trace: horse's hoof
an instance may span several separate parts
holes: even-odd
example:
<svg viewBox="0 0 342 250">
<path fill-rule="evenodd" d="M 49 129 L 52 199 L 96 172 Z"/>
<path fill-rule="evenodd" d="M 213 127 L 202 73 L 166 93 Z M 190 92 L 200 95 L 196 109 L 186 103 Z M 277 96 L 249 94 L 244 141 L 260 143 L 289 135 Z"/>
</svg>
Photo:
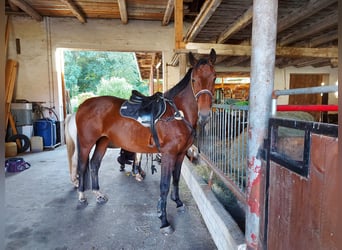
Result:
<svg viewBox="0 0 342 250">
<path fill-rule="evenodd" d="M 184 204 L 178 207 L 177 208 L 177 212 L 180 213 L 184 213 L 186 210 L 186 208 Z"/>
<path fill-rule="evenodd" d="M 81 201 L 80 199 L 77 205 L 77 209 L 82 209 L 86 207 L 87 207 L 88 204 L 87 199 L 82 199 Z"/>
<path fill-rule="evenodd" d="M 140 173 L 140 175 L 141 175 L 143 179 L 147 176 L 146 175 L 145 171 L 142 170 Z"/>
<path fill-rule="evenodd" d="M 109 200 L 108 199 L 106 196 L 100 196 L 96 198 L 96 199 L 97 204 L 101 204 L 100 205 L 105 203 Z"/>
<path fill-rule="evenodd" d="M 164 235 L 169 235 L 173 233 L 174 231 L 174 230 L 171 225 L 168 226 L 160 228 L 160 232 Z"/>
<path fill-rule="evenodd" d="M 136 174 L 135 177 L 136 180 L 140 182 L 144 179 L 143 178 L 140 174 Z"/>
</svg>

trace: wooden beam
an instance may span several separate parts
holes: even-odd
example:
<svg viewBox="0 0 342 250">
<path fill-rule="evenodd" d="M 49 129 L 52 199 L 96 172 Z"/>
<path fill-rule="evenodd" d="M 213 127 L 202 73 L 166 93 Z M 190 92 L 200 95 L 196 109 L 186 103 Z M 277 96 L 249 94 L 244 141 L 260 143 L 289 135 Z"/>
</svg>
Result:
<svg viewBox="0 0 342 250">
<path fill-rule="evenodd" d="M 241 17 L 224 31 L 222 32 L 217 40 L 217 43 L 223 43 L 228 40 L 231 36 L 251 23 L 253 15 L 253 6 L 251 6 Z"/>
<path fill-rule="evenodd" d="M 296 43 L 296 47 L 318 47 L 325 44 L 330 43 L 338 39 L 338 33 L 336 30 L 332 30 L 332 31 L 324 33 L 324 34 L 317 36 L 316 36 L 311 39 Z M 324 46 L 327 47 L 329 46 Z"/>
<path fill-rule="evenodd" d="M 12 102 L 15 84 L 17 76 L 18 66 L 18 62 L 10 59 L 6 61 L 5 78 L 5 128 L 7 128 L 10 114 L 11 114 L 10 107 Z"/>
<path fill-rule="evenodd" d="M 68 6 L 68 7 L 81 23 L 85 23 L 86 22 L 86 18 L 85 17 L 80 11 L 73 1 L 71 0 L 59 0 L 63 3 Z"/>
<path fill-rule="evenodd" d="M 175 48 L 178 49 L 184 48 L 183 41 L 183 0 L 175 0 L 175 14 L 174 12 L 175 18 Z"/>
<path fill-rule="evenodd" d="M 186 43 L 186 44 L 185 48 L 199 54 L 209 54 L 212 47 L 213 48 L 215 49 L 217 55 L 234 56 L 250 56 L 251 54 L 251 46 L 247 45 L 232 45 L 224 44 L 204 43 Z"/>
<path fill-rule="evenodd" d="M 306 57 L 325 58 L 337 58 L 338 56 L 338 48 L 306 48 L 286 47 L 277 47 L 276 51 L 276 55 L 278 56 L 299 57 Z"/>
<path fill-rule="evenodd" d="M 316 58 L 308 59 L 310 60 L 303 58 L 299 58 L 301 59 L 292 60 L 291 59 L 290 64 L 296 67 L 301 67 L 310 66 L 319 63 L 325 62 L 329 62 L 330 65 L 330 60 L 326 58 Z"/>
<path fill-rule="evenodd" d="M 212 15 L 215 11 L 217 7 L 221 4 L 222 0 L 209 0 L 205 1 L 201 9 L 199 14 L 197 16 L 192 25 L 189 29 L 187 33 L 184 38 L 185 43 L 186 42 L 192 42 L 195 38 L 208 21 Z"/>
<path fill-rule="evenodd" d="M 123 24 L 127 24 L 128 22 L 128 17 L 126 4 L 126 0 L 118 0 L 118 4 L 120 13 L 121 21 Z"/>
<path fill-rule="evenodd" d="M 321 10 L 337 2 L 337 0 L 324 0 L 326 1 L 318 0 L 311 0 L 304 6 L 294 11 L 290 14 L 283 17 L 279 17 L 277 26 L 277 30 L 278 34 L 283 31 L 302 21 L 310 16 L 315 14 Z M 249 24 L 248 20 L 253 17 L 251 12 L 252 6 L 244 14 L 244 15 L 240 18 L 225 31 L 219 36 L 217 43 L 222 43 L 226 42 L 229 38 L 231 36 L 235 33 L 239 31 Z M 315 47 L 316 45 L 310 44 L 311 47 Z M 298 31 L 299 35 L 303 31 Z M 291 38 L 294 38 L 291 33 Z M 282 46 L 287 45 L 282 43 Z M 337 20 L 334 16 L 331 20 L 334 18 Z M 313 29 L 309 29 L 310 31 Z"/>
<path fill-rule="evenodd" d="M 203 54 L 209 54 L 211 49 L 213 47 L 218 55 L 235 56 L 251 56 L 251 46 L 247 45 L 235 45 L 223 44 L 201 43 L 187 43 L 184 49 L 190 50 L 196 53 Z M 282 47 L 278 46 L 276 49 L 276 56 L 295 57 L 299 57 L 332 58 L 338 58 L 338 47 L 330 48 L 309 48 L 287 47 Z M 181 50 L 177 52 L 182 52 Z"/>
<path fill-rule="evenodd" d="M 332 15 L 330 15 L 320 20 L 318 23 L 314 23 L 308 27 L 302 28 L 304 29 L 297 30 L 282 39 L 281 40 L 279 44 L 281 46 L 285 46 L 289 44 L 293 43 L 306 37 L 308 37 L 312 35 L 321 31 L 323 31 L 328 28 L 338 24 L 337 19 L 338 21 L 338 14 L 337 12 Z"/>
<path fill-rule="evenodd" d="M 283 31 L 288 28 L 311 16 L 315 14 L 321 10 L 337 2 L 337 0 L 315 0 L 313 1 L 308 1 L 308 3 L 304 6 L 294 11 L 290 15 L 286 15 L 278 20 L 277 31 L 278 33 Z"/>
<path fill-rule="evenodd" d="M 22 0 L 10 0 L 11 4 L 15 5 L 27 14 L 37 21 L 42 21 L 43 19 L 43 18 L 37 11 L 24 1 Z"/>
<path fill-rule="evenodd" d="M 11 17 L 7 16 L 6 21 L 5 36 L 5 53 L 4 55 L 6 59 L 7 57 L 8 44 L 9 38 L 9 18 Z"/>
<path fill-rule="evenodd" d="M 10 6 L 11 10 L 18 12 L 20 10 L 16 5 L 11 2 L 13 1 L 8 1 L 8 3 Z"/>
<path fill-rule="evenodd" d="M 174 0 L 168 0 L 168 1 L 164 15 L 162 23 L 163 27 L 164 26 L 168 25 L 170 21 L 174 8 Z"/>
<path fill-rule="evenodd" d="M 230 58 L 232 59 L 227 60 L 223 63 L 224 67 L 230 67 L 235 66 L 248 60 L 250 61 L 250 57 L 236 57 L 234 58 Z"/>
<path fill-rule="evenodd" d="M 174 53 L 172 58 L 171 59 L 169 63 L 167 63 L 167 66 L 172 66 L 174 67 L 178 65 L 179 61 L 179 55 L 178 53 Z"/>
</svg>

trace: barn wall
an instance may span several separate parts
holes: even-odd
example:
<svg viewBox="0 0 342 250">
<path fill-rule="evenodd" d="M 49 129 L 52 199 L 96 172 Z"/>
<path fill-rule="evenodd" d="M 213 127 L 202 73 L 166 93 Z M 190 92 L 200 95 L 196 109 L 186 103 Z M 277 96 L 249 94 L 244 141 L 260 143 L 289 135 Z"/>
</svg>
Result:
<svg viewBox="0 0 342 250">
<path fill-rule="evenodd" d="M 19 61 L 19 67 L 16 88 L 14 95 L 14 99 L 23 99 L 36 102 L 45 102 L 46 106 L 55 107 L 58 115 L 62 114 L 62 101 L 59 95 L 61 92 L 61 85 L 56 63 L 56 48 L 63 48 L 86 49 L 98 50 L 119 51 L 162 51 L 164 58 L 164 71 L 167 75 L 166 80 L 166 89 L 178 82 L 179 76 L 179 69 L 172 67 L 166 67 L 165 63 L 169 62 L 173 54 L 174 40 L 174 35 L 173 26 L 161 26 L 160 22 L 138 21 L 130 21 L 127 25 L 123 25 L 120 20 L 95 20 L 89 19 L 87 23 L 82 24 L 75 18 L 45 18 L 43 22 L 37 22 L 28 17 L 11 16 L 10 21 L 10 37 L 8 54 L 9 58 Z M 19 55 L 16 51 L 16 39 L 20 39 L 20 44 L 21 50 Z"/>
<path fill-rule="evenodd" d="M 275 75 L 275 89 L 279 90 L 288 89 L 289 89 L 290 81 L 290 75 L 293 74 L 325 74 L 330 75 L 325 83 L 327 85 L 335 85 L 337 80 L 338 80 L 338 68 L 324 67 L 319 68 L 309 67 L 298 68 L 292 67 L 287 67 L 289 68 L 277 69 L 276 68 Z M 334 93 L 329 93 L 329 104 L 338 104 L 338 100 L 335 95 Z M 278 104 L 288 104 L 288 96 L 282 96 L 278 98 Z"/>
</svg>

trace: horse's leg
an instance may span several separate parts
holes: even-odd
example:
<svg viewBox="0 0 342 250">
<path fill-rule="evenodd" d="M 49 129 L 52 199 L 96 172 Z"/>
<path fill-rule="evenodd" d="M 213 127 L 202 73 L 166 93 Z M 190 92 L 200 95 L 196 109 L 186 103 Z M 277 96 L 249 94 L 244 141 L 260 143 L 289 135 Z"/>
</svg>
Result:
<svg viewBox="0 0 342 250">
<path fill-rule="evenodd" d="M 109 142 L 108 138 L 104 137 L 102 137 L 97 141 L 95 149 L 90 162 L 91 177 L 92 183 L 92 190 L 96 196 L 96 199 L 98 204 L 102 204 L 108 201 L 108 199 L 105 195 L 100 192 L 99 183 L 98 173 L 100 166 L 102 160 L 107 148 Z"/>
<path fill-rule="evenodd" d="M 160 197 L 158 203 L 157 209 L 158 215 L 161 221 L 161 225 L 160 230 L 162 234 L 170 234 L 174 231 L 172 227 L 169 223 L 167 219 L 166 207 L 167 203 L 167 197 L 169 192 L 170 186 L 172 168 L 174 167 L 175 161 L 175 156 L 173 156 L 168 154 L 164 154 L 162 155 L 161 164 L 161 170 L 160 191 Z"/>
<path fill-rule="evenodd" d="M 174 170 L 172 171 L 173 179 L 173 188 L 171 192 L 171 199 L 176 202 L 178 210 L 180 211 L 184 211 L 185 208 L 183 202 L 180 200 L 179 195 L 179 183 L 181 171 L 181 167 L 185 156 L 185 152 L 184 154 L 178 156 L 178 157 L 175 164 Z"/>
<path fill-rule="evenodd" d="M 146 175 L 144 171 L 142 170 L 141 165 L 142 153 L 135 153 L 134 161 L 133 163 L 133 167 L 132 171 L 135 176 L 135 179 L 138 181 L 142 181 Z"/>
<path fill-rule="evenodd" d="M 78 188 L 79 194 L 79 199 L 80 205 L 84 206 L 87 205 L 87 200 L 84 193 L 87 188 L 88 190 L 89 180 L 89 173 L 88 169 L 89 163 L 89 153 L 90 149 L 86 149 L 85 147 L 80 147 L 79 142 L 78 143 L 78 164 L 77 169 L 79 180 L 79 184 Z"/>
<path fill-rule="evenodd" d="M 77 131 L 75 121 L 75 115 L 73 114 L 74 115 L 69 115 L 66 117 L 65 124 L 65 139 L 67 150 L 69 169 L 71 181 L 76 188 L 78 187 L 77 168 L 77 161 L 76 140 L 76 135 Z"/>
</svg>

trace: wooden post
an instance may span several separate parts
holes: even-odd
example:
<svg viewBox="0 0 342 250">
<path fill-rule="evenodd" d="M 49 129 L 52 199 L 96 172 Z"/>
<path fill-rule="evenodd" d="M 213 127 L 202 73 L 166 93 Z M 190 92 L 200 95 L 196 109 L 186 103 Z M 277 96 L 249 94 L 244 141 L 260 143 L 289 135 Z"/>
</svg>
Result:
<svg viewBox="0 0 342 250">
<path fill-rule="evenodd" d="M 175 49 L 181 49 L 185 47 L 183 41 L 183 0 L 175 0 L 174 17 L 174 22 L 175 28 L 174 26 L 175 32 Z"/>
<path fill-rule="evenodd" d="M 11 115 L 10 106 L 12 101 L 15 83 L 16 80 L 18 63 L 16 61 L 8 59 L 6 64 L 5 79 L 5 127 L 6 129 L 8 124 L 9 118 L 10 113 Z"/>
<path fill-rule="evenodd" d="M 179 76 L 181 80 L 184 76 L 185 76 L 187 67 L 187 61 L 186 54 L 185 53 L 181 53 L 180 55 L 179 53 Z"/>
<path fill-rule="evenodd" d="M 262 152 L 264 140 L 267 136 L 268 121 L 271 114 L 272 93 L 274 84 L 274 69 L 275 65 L 277 18 L 278 1 L 270 0 L 253 0 L 253 7 L 252 45 L 251 64 L 251 77 L 249 107 L 249 126 L 248 161 L 246 194 L 247 198 L 246 221 L 246 230 L 245 234 L 247 246 L 247 249 L 262 249 L 267 246 L 263 246 L 264 241 L 262 232 L 263 224 L 262 217 L 263 219 L 262 207 L 264 196 L 264 191 L 263 187 L 264 181 L 263 176 L 264 170 L 262 167 Z"/>
</svg>

